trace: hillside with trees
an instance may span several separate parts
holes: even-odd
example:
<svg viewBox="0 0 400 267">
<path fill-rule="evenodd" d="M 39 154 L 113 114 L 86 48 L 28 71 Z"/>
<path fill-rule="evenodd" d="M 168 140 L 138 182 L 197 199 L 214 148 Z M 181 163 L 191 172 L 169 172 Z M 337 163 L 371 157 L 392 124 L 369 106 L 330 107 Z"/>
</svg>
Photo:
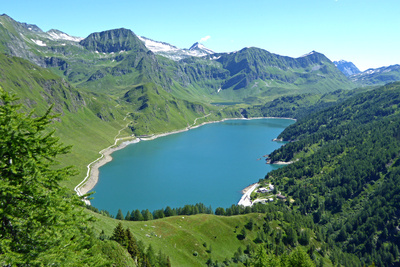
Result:
<svg viewBox="0 0 400 267">
<path fill-rule="evenodd" d="M 336 242 L 343 250 L 356 255 L 365 263 L 374 263 L 378 266 L 390 266 L 399 263 L 399 254 L 398 245 L 400 241 L 399 222 L 400 127 L 400 83 L 393 83 L 353 97 L 342 103 L 302 119 L 288 128 L 279 137 L 293 141 L 270 154 L 270 161 L 294 161 L 289 166 L 269 173 L 266 177 L 286 195 L 293 199 L 291 206 L 302 214 L 313 217 L 315 223 L 322 226 L 326 235 L 333 236 Z"/>
</svg>

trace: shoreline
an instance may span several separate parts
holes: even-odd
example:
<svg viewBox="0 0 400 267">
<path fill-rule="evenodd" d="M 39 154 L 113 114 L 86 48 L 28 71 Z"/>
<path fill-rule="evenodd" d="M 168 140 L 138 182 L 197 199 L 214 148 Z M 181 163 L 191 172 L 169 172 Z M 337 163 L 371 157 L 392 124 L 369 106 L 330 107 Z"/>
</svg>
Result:
<svg viewBox="0 0 400 267">
<path fill-rule="evenodd" d="M 117 146 L 118 141 L 127 138 L 116 139 L 114 144 L 100 151 L 101 156 L 87 165 L 87 172 L 86 176 L 74 189 L 74 190 L 78 196 L 82 196 L 86 194 L 94 188 L 98 181 L 99 177 L 99 168 L 113 160 L 111 154 L 116 151 L 122 149 L 131 144 L 137 143 L 141 141 L 149 141 L 161 137 L 184 132 L 193 129 L 209 124 L 223 122 L 229 120 L 244 120 L 267 119 L 288 119 L 296 121 L 297 120 L 292 118 L 278 117 L 265 117 L 243 118 L 225 118 L 221 120 L 215 121 L 209 121 L 201 123 L 202 124 L 195 125 L 198 119 L 205 118 L 212 114 L 211 113 L 202 117 L 196 118 L 193 124 L 183 129 L 154 135 L 147 137 L 139 138 L 141 137 L 131 137 L 136 139 L 123 142 Z M 256 184 L 253 184 L 247 187 L 241 191 L 245 194 L 244 190 L 248 189 Z M 87 199 L 82 200 L 88 205 L 92 203 Z"/>
<path fill-rule="evenodd" d="M 258 183 L 254 183 L 252 184 L 251 184 L 245 188 L 241 191 L 242 194 L 246 194 L 253 186 L 257 184 Z"/>
<path fill-rule="evenodd" d="M 242 192 L 244 192 L 243 196 L 242 196 L 237 205 L 241 205 L 245 207 L 250 206 L 253 204 L 250 198 L 250 196 L 252 193 L 259 185 L 258 183 L 255 183 L 251 185 L 242 190 Z"/>
<path fill-rule="evenodd" d="M 128 145 L 133 143 L 137 143 L 141 140 L 135 139 L 124 142 L 118 145 L 117 144 L 120 139 L 116 139 L 114 144 L 100 151 L 101 156 L 87 165 L 87 172 L 86 176 L 74 189 L 78 196 L 82 196 L 86 194 L 95 187 L 98 181 L 99 173 L 99 168 L 107 163 L 112 161 L 112 157 L 111 154 L 116 151 L 124 148 Z M 84 198 L 84 202 L 90 206 L 90 201 Z"/>
</svg>

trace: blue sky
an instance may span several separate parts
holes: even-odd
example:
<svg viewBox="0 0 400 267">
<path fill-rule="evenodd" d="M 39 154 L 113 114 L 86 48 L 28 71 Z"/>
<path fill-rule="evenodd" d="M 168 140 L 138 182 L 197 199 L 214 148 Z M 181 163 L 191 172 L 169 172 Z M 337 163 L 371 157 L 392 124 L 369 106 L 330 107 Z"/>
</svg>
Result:
<svg viewBox="0 0 400 267">
<path fill-rule="evenodd" d="M 29 0 L 0 0 L 0 14 L 5 13 L 17 21 L 35 24 L 45 31 L 55 28 L 73 36 L 85 37 L 92 33 L 121 27 L 130 29 L 137 34 L 158 41 L 163 41 L 181 48 L 189 48 L 194 42 L 202 40 L 203 45 L 217 52 L 229 52 L 252 46 L 261 48 L 273 53 L 297 58 L 313 50 L 323 53 L 332 61 L 342 59 L 351 61 L 361 70 L 391 65 L 400 63 L 400 0 L 248 0 L 244 1 L 228 0 L 200 1 L 156 0 L 138 1 L 72 0 L 68 1 L 48 0 L 33 1 Z"/>
</svg>

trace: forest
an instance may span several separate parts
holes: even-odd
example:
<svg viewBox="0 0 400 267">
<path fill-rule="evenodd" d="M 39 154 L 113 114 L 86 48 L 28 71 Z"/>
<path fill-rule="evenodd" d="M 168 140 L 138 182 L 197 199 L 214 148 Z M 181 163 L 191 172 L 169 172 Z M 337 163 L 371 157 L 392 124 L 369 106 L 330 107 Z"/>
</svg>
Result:
<svg viewBox="0 0 400 267">
<path fill-rule="evenodd" d="M 369 264 L 373 262 L 378 266 L 390 266 L 398 263 L 400 238 L 399 228 L 400 172 L 400 108 L 400 83 L 393 83 L 377 89 L 360 94 L 337 105 L 303 118 L 286 129 L 279 137 L 292 142 L 273 152 L 270 156 L 271 161 L 296 161 L 291 165 L 269 173 L 265 178 L 269 180 L 293 200 L 290 205 L 295 210 L 306 216 L 312 216 L 315 223 L 321 226 L 326 236 L 333 236 L 336 243 L 343 251 L 357 255 L 362 262 Z"/>
</svg>

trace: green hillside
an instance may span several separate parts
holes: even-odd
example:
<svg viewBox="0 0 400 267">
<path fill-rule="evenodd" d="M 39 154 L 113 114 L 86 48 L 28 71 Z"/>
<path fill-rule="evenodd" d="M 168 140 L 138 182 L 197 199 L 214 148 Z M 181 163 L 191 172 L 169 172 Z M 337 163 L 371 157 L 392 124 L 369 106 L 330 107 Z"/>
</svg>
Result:
<svg viewBox="0 0 400 267">
<path fill-rule="evenodd" d="M 270 161 L 294 161 L 296 162 L 284 168 L 269 173 L 266 178 L 278 186 L 282 193 L 294 199 L 293 209 L 313 217 L 315 222 L 322 226 L 327 235 L 331 235 L 343 250 L 356 255 L 365 263 L 375 262 L 378 266 L 389 266 L 398 264 L 399 260 L 398 246 L 399 242 L 398 196 L 399 190 L 398 184 L 399 172 L 400 140 L 399 136 L 400 122 L 399 115 L 400 83 L 393 83 L 366 93 L 359 94 L 337 105 L 304 118 L 286 129 L 280 136 L 285 140 L 296 140 L 273 152 L 270 156 Z"/>
<path fill-rule="evenodd" d="M 380 85 L 384 85 L 388 83 L 395 82 L 400 80 L 400 65 L 390 65 L 392 66 L 378 68 L 376 69 L 369 69 L 361 73 L 355 74 L 349 77 L 352 81 L 360 86 Z"/>
<path fill-rule="evenodd" d="M 282 96 L 261 105 L 252 105 L 244 106 L 241 112 L 244 117 L 283 117 L 299 119 L 307 116 L 311 113 L 317 112 L 340 103 L 360 93 L 372 90 L 377 87 L 363 87 L 350 90 L 339 90 L 322 94 L 313 94 L 311 93 L 295 95 Z"/>
<path fill-rule="evenodd" d="M 103 216 L 96 213 L 91 214 L 98 219 L 94 224 L 95 232 L 99 234 L 104 231 L 105 236 L 111 236 L 118 222 L 122 222 L 123 226 L 130 229 L 137 240 L 143 243 L 145 247 L 151 246 L 155 252 L 161 251 L 170 257 L 172 266 L 204 266 L 212 261 L 212 266 L 219 264 L 234 266 L 246 266 L 257 260 L 257 252 L 262 248 L 266 249 L 268 253 L 273 253 L 277 255 L 282 255 L 290 253 L 300 247 L 310 255 L 313 260 L 327 266 L 333 266 L 332 261 L 351 264 L 353 266 L 360 266 L 358 259 L 348 254 L 343 253 L 333 245 L 326 242 L 317 227 L 313 224 L 312 219 L 293 213 L 284 206 L 272 206 L 260 208 L 261 213 L 254 213 L 232 216 L 220 216 L 204 214 L 175 216 L 149 221 L 120 221 Z"/>
<path fill-rule="evenodd" d="M 20 102 L 26 111 L 34 110 L 34 114 L 43 115 L 52 104 L 54 113 L 61 113 L 61 117 L 54 122 L 53 126 L 56 130 L 56 134 L 61 137 L 64 143 L 68 145 L 74 145 L 72 154 L 62 160 L 65 166 L 72 164 L 77 166 L 81 174 L 86 173 L 86 165 L 98 157 L 98 151 L 114 143 L 114 137 L 118 131 L 126 126 L 124 110 L 120 108 L 115 108 L 117 102 L 113 99 L 104 95 L 85 93 L 76 90 L 63 80 L 48 70 L 39 67 L 19 58 L 3 55 L 0 54 L 0 76 L 1 74 L 0 86 L 8 92 L 16 94 Z M 69 187 L 72 188 L 82 180 L 82 174 L 72 179 L 69 183 Z M 120 136 L 132 134 L 128 132 L 122 132 Z"/>
</svg>

